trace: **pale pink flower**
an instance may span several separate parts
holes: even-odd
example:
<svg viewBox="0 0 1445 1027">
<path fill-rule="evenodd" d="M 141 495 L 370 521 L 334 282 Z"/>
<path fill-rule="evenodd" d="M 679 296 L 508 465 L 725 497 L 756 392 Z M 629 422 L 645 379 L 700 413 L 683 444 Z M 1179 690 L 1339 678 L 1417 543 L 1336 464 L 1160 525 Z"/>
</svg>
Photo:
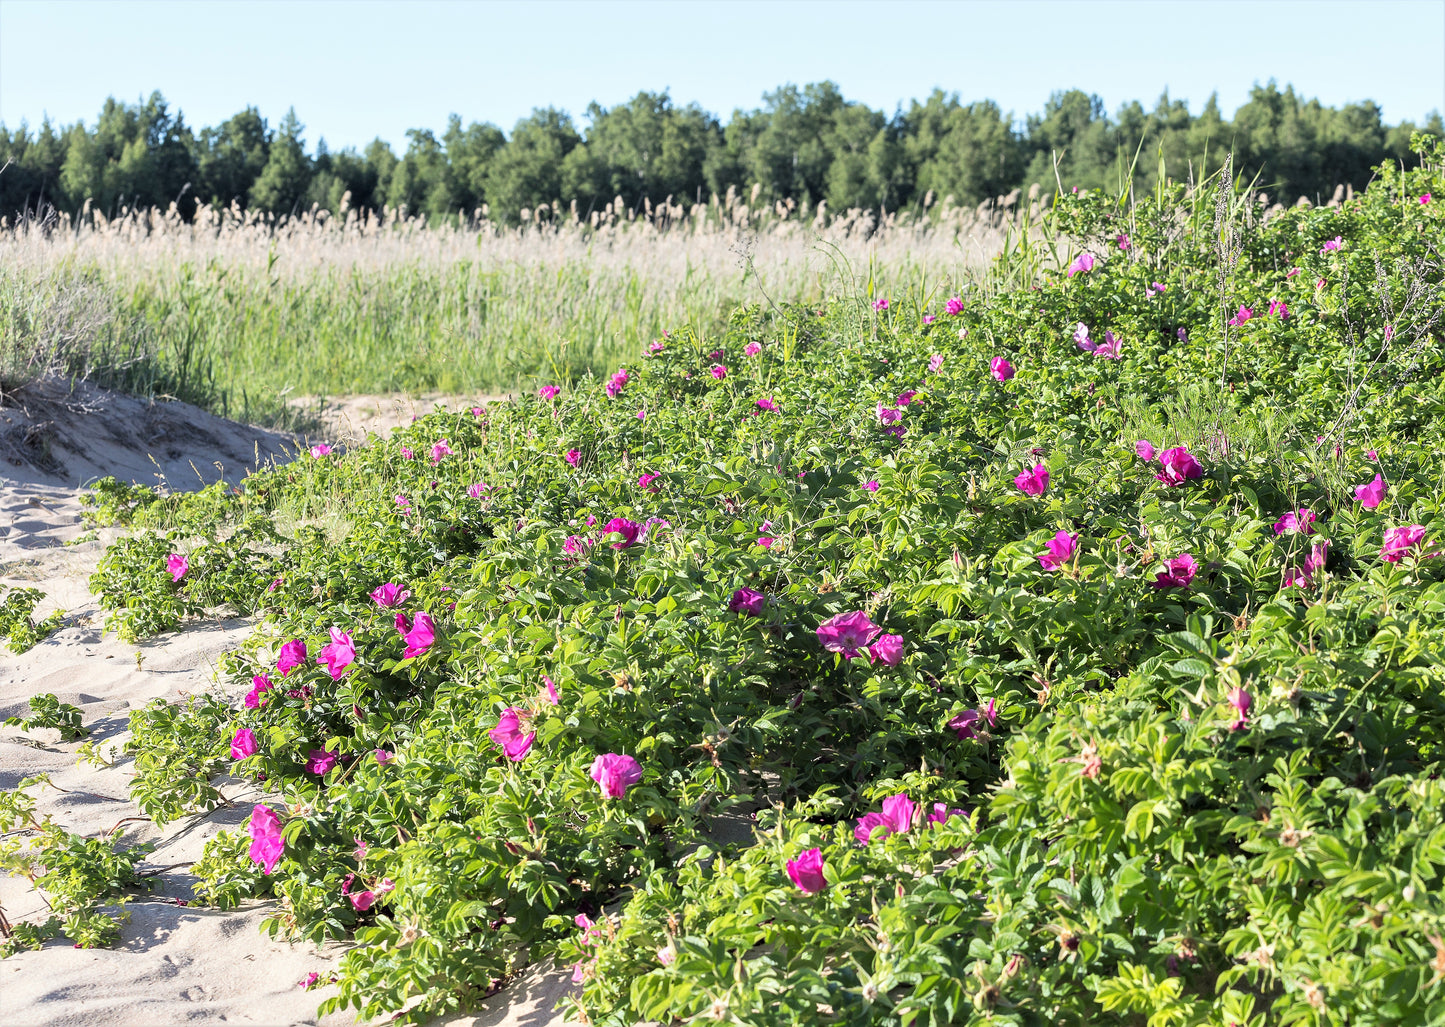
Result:
<svg viewBox="0 0 1445 1027">
<path fill-rule="evenodd" d="M 928 368 L 930 373 L 937 373 L 943 364 L 945 357 L 941 354 L 933 354 L 930 358 Z"/>
<path fill-rule="evenodd" d="M 310 447 L 310 452 L 313 458 L 319 459 L 331 454 L 333 450 L 331 446 L 324 443 L 320 443 Z"/>
</svg>

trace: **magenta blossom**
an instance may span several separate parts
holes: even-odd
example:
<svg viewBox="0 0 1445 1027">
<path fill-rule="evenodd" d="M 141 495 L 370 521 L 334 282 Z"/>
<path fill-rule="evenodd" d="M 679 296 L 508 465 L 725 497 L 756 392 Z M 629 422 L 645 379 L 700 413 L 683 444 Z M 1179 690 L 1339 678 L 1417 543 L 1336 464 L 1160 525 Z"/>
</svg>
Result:
<svg viewBox="0 0 1445 1027">
<path fill-rule="evenodd" d="M 1038 464 L 1030 471 L 1019 474 L 1014 480 L 1016 487 L 1025 494 L 1032 497 L 1042 496 L 1048 488 L 1050 477 L 1047 467 L 1043 464 Z"/>
<path fill-rule="evenodd" d="M 1067 270 L 1067 276 L 1071 278 L 1078 273 L 1086 273 L 1092 270 L 1096 264 L 1097 260 L 1094 255 L 1086 251 L 1080 254 L 1069 266 Z"/>
<path fill-rule="evenodd" d="M 1315 575 L 1324 569 L 1327 560 L 1329 541 L 1325 540 L 1315 544 L 1306 558 L 1302 567 L 1296 570 L 1286 572 L 1283 584 L 1283 588 L 1311 586 L 1314 582 Z"/>
<path fill-rule="evenodd" d="M 390 751 L 378 748 L 374 750 L 374 758 L 379 765 L 384 766 L 395 759 L 395 754 Z"/>
<path fill-rule="evenodd" d="M 955 296 L 949 298 L 945 303 L 945 313 L 951 316 L 956 316 L 962 313 L 964 309 L 964 303 L 960 296 Z"/>
<path fill-rule="evenodd" d="M 886 311 L 889 307 L 889 301 L 885 298 L 880 298 L 875 300 L 872 306 L 875 311 Z"/>
<path fill-rule="evenodd" d="M 1131 242 L 1127 233 L 1121 233 L 1116 236 L 1116 243 L 1119 249 L 1125 251 L 1131 249 Z"/>
<path fill-rule="evenodd" d="M 322 443 L 311 446 L 310 451 L 313 458 L 320 459 L 334 452 L 331 446 L 327 444 Z"/>
<path fill-rule="evenodd" d="M 726 366 L 720 365 L 713 365 L 709 370 L 710 375 L 718 380 L 722 380 L 726 378 L 728 372 Z"/>
<path fill-rule="evenodd" d="M 1062 530 L 1046 543 L 1047 552 L 1038 557 L 1041 567 L 1046 570 L 1055 570 L 1067 564 L 1073 558 L 1079 536 Z"/>
<path fill-rule="evenodd" d="M 404 460 L 412 461 L 415 457 L 414 453 L 408 446 L 402 446 L 400 450 L 400 454 Z"/>
<path fill-rule="evenodd" d="M 1319 254 L 1323 255 L 1329 252 L 1341 249 L 1343 242 L 1342 236 L 1336 236 L 1334 239 L 1326 241 L 1322 246 Z"/>
<path fill-rule="evenodd" d="M 324 750 L 313 749 L 308 751 L 308 757 L 304 767 L 307 772 L 322 776 L 335 766 L 339 754 Z"/>
<path fill-rule="evenodd" d="M 1380 474 L 1376 474 L 1371 482 L 1355 488 L 1354 493 L 1357 500 L 1367 509 L 1375 509 L 1379 507 L 1387 493 L 1387 486 Z"/>
<path fill-rule="evenodd" d="M 905 792 L 883 800 L 881 813 L 872 812 L 859 819 L 855 828 L 855 838 L 861 843 L 866 845 L 876 837 L 883 838 L 894 833 L 907 833 L 911 830 L 916 808 Z"/>
<path fill-rule="evenodd" d="M 1394 330 L 1392 325 L 1387 324 L 1384 326 L 1383 335 L 1384 341 L 1388 343 L 1394 338 Z"/>
<path fill-rule="evenodd" d="M 546 385 L 538 389 L 537 394 L 540 398 L 550 401 L 559 394 L 560 388 L 554 385 Z"/>
<path fill-rule="evenodd" d="M 1317 518 L 1315 514 L 1307 508 L 1301 508 L 1297 510 L 1287 512 L 1274 523 L 1274 534 L 1279 535 L 1289 532 L 1295 532 L 1306 535 L 1313 534 L 1315 530 L 1314 523 Z"/>
<path fill-rule="evenodd" d="M 665 348 L 665 343 L 660 340 L 655 340 L 649 344 L 648 351 L 651 353 L 657 353 L 662 352 Z"/>
<path fill-rule="evenodd" d="M 886 405 L 880 402 L 876 408 L 876 414 L 880 423 L 886 425 L 897 423 L 903 416 L 903 411 Z"/>
<path fill-rule="evenodd" d="M 278 657 L 277 670 L 283 677 L 292 669 L 305 663 L 307 658 L 307 648 L 305 642 L 299 639 L 294 639 L 281 646 Z"/>
<path fill-rule="evenodd" d="M 1146 286 L 1145 293 L 1147 298 L 1151 299 L 1165 292 L 1167 288 L 1165 284 L 1158 282 L 1153 282 Z"/>
<path fill-rule="evenodd" d="M 779 412 L 779 408 L 771 397 L 765 397 L 756 401 L 756 405 L 759 410 L 769 412 Z"/>
<path fill-rule="evenodd" d="M 479 481 L 474 483 L 468 487 L 467 494 L 470 498 L 477 499 L 483 497 L 490 487 L 487 483 Z"/>
<path fill-rule="evenodd" d="M 1384 543 L 1380 551 L 1380 557 L 1384 562 L 1395 563 L 1423 540 L 1425 532 L 1424 526 L 1418 525 L 1400 526 L 1387 529 L 1384 533 Z"/>
<path fill-rule="evenodd" d="M 356 657 L 356 650 L 351 636 L 335 625 L 330 628 L 330 643 L 321 649 L 317 662 L 326 666 L 328 673 L 333 680 L 340 679 Z"/>
<path fill-rule="evenodd" d="M 1172 588 L 1187 588 L 1198 571 L 1198 565 L 1190 553 L 1186 552 L 1165 562 L 1165 569 L 1157 574 L 1152 586 L 1157 589 Z"/>
<path fill-rule="evenodd" d="M 995 379 L 1001 382 L 1011 380 L 1015 375 L 1015 369 L 1006 358 L 999 356 L 992 359 L 990 363 L 990 372 Z"/>
<path fill-rule="evenodd" d="M 599 784 L 604 798 L 624 798 L 628 789 L 641 781 L 643 773 L 639 763 L 632 756 L 624 754 L 604 754 L 596 757 L 591 767 L 590 777 Z"/>
<path fill-rule="evenodd" d="M 437 441 L 431 449 L 431 461 L 434 465 L 439 463 L 447 455 L 452 455 L 453 451 L 449 445 L 449 440 L 444 438 Z"/>
<path fill-rule="evenodd" d="M 1423 194 L 1419 197 L 1419 202 L 1422 206 L 1427 205 L 1431 202 L 1431 194 L 1427 192 Z"/>
<path fill-rule="evenodd" d="M 766 598 L 764 594 L 747 587 L 741 587 L 735 591 L 727 607 L 730 612 L 740 612 L 755 617 L 761 616 L 766 603 Z"/>
<path fill-rule="evenodd" d="M 760 343 L 755 341 L 747 344 L 744 349 L 745 356 L 750 357 L 755 356 L 761 352 L 762 347 Z"/>
<path fill-rule="evenodd" d="M 1083 322 L 1078 322 L 1072 337 L 1078 347 L 1087 351 L 1092 351 L 1094 347 L 1090 337 L 1088 326 Z"/>
<path fill-rule="evenodd" d="M 613 549 L 626 549 L 636 544 L 643 529 L 641 525 L 625 518 L 615 517 L 603 527 L 603 535 L 617 534 L 623 536 L 620 541 L 612 543 Z"/>
<path fill-rule="evenodd" d="M 544 683 L 544 690 L 547 701 L 554 707 L 560 705 L 560 696 L 556 684 L 547 676 L 543 674 L 542 679 Z"/>
<path fill-rule="evenodd" d="M 762 535 L 757 539 L 755 544 L 766 549 L 770 549 L 776 540 L 773 536 Z"/>
<path fill-rule="evenodd" d="M 907 390 L 899 395 L 897 399 L 897 405 L 901 407 L 910 405 L 917 394 L 917 390 Z"/>
<path fill-rule="evenodd" d="M 1155 475 L 1156 480 L 1170 487 L 1181 485 L 1186 481 L 1201 478 L 1203 474 L 1202 464 L 1183 446 L 1164 450 L 1160 455 L 1161 472 Z"/>
<path fill-rule="evenodd" d="M 1242 730 L 1246 725 L 1247 716 L 1252 704 L 1252 698 L 1249 693 L 1240 687 L 1234 687 L 1227 695 L 1226 700 L 1237 712 L 1237 719 L 1231 724 L 1230 729 L 1234 731 Z"/>
<path fill-rule="evenodd" d="M 230 745 L 230 755 L 233 760 L 238 760 L 246 758 L 254 754 L 257 750 L 257 742 L 253 730 L 246 728 L 236 730 Z"/>
<path fill-rule="evenodd" d="M 933 354 L 930 358 L 928 368 L 930 373 L 937 373 L 943 364 L 945 357 L 941 354 Z"/>
<path fill-rule="evenodd" d="M 937 318 L 931 314 L 925 314 L 922 318 L 922 324 L 927 325 L 933 323 Z"/>
<path fill-rule="evenodd" d="M 259 804 L 254 807 L 249 822 L 249 833 L 251 840 L 249 856 L 252 861 L 262 867 L 265 874 L 270 875 L 284 851 L 284 843 L 281 836 L 280 821 L 274 811 L 264 804 Z"/>
<path fill-rule="evenodd" d="M 1241 305 L 1236 315 L 1227 322 L 1229 326 L 1240 326 L 1252 319 L 1253 315 L 1251 308 Z"/>
<path fill-rule="evenodd" d="M 174 584 L 179 582 L 187 575 L 189 568 L 189 563 L 186 556 L 175 553 L 169 553 L 166 558 L 166 569 L 171 574 Z"/>
<path fill-rule="evenodd" d="M 826 889 L 827 883 L 823 870 L 823 859 L 820 849 L 816 847 L 805 851 L 796 858 L 787 861 L 785 865 L 787 874 L 794 884 L 806 894 L 816 894 Z"/>
<path fill-rule="evenodd" d="M 244 699 L 245 708 L 254 709 L 259 707 L 261 695 L 272 689 L 273 685 L 268 675 L 264 674 L 253 675 L 253 685 L 251 690 Z"/>
<path fill-rule="evenodd" d="M 657 487 L 654 483 L 660 475 L 656 473 L 644 473 L 638 477 L 638 485 L 642 490 L 657 492 Z"/>
<path fill-rule="evenodd" d="M 955 731 L 959 740 L 984 737 L 983 727 L 991 728 L 996 726 L 998 719 L 996 699 L 992 699 L 982 708 L 966 710 L 952 717 L 947 723 L 948 728 Z"/>
<path fill-rule="evenodd" d="M 1289 318 L 1289 310 L 1286 302 L 1282 300 L 1271 300 L 1268 309 L 1268 313 L 1272 315 L 1278 315 L 1283 320 Z"/>
<path fill-rule="evenodd" d="M 867 649 L 868 655 L 872 661 L 891 667 L 896 667 L 901 661 L 903 654 L 903 636 L 893 634 L 882 634 Z"/>
<path fill-rule="evenodd" d="M 527 712 L 508 707 L 502 713 L 496 726 L 488 732 L 489 738 L 502 749 L 507 759 L 516 762 L 524 760 L 529 753 L 536 736 L 536 731 L 524 733 L 522 729 L 522 720 L 528 716 Z"/>
<path fill-rule="evenodd" d="M 581 455 L 579 450 L 574 448 L 565 452 L 564 457 L 565 461 L 570 465 L 574 467 L 578 465 Z"/>
<path fill-rule="evenodd" d="M 871 480 L 863 483 L 862 488 L 867 491 L 872 492 L 877 492 L 880 486 L 879 481 Z"/>
<path fill-rule="evenodd" d="M 1146 440 L 1140 440 L 1135 442 L 1135 450 L 1136 454 L 1139 458 L 1148 462 L 1154 461 L 1155 451 L 1153 444 Z"/>
<path fill-rule="evenodd" d="M 606 393 L 609 398 L 615 398 L 625 386 L 629 379 L 629 375 L 625 368 L 615 371 L 609 378 L 606 387 Z"/>
<path fill-rule="evenodd" d="M 939 802 L 934 804 L 927 817 L 927 822 L 931 828 L 945 824 L 949 819 L 956 817 L 967 819 L 969 815 L 968 810 L 957 808 L 950 808 L 945 803 Z"/>
<path fill-rule="evenodd" d="M 386 608 L 399 606 L 409 598 L 411 593 L 400 585 L 389 582 L 378 587 L 369 594 L 370 597 L 378 607 Z"/>
<path fill-rule="evenodd" d="M 431 616 L 424 612 L 418 612 L 413 622 L 408 623 L 407 618 L 400 612 L 396 614 L 395 626 L 406 645 L 402 659 L 410 659 L 423 655 L 435 642 L 435 625 Z"/>
<path fill-rule="evenodd" d="M 1106 330 L 1104 342 L 1097 345 L 1094 350 L 1095 356 L 1104 359 L 1115 360 L 1122 359 L 1122 339 L 1113 335 L 1112 330 Z"/>
<path fill-rule="evenodd" d="M 867 614 L 861 610 L 849 613 L 836 615 L 819 626 L 815 631 L 824 650 L 837 653 L 849 660 L 855 657 L 874 640 L 881 631 L 880 627 L 872 623 Z"/>
</svg>

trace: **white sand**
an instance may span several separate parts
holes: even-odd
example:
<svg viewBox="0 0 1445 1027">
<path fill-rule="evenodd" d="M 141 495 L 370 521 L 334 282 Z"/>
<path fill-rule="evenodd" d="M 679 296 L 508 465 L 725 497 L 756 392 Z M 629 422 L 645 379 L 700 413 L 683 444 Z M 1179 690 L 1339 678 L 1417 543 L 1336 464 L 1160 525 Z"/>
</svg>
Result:
<svg viewBox="0 0 1445 1027">
<path fill-rule="evenodd" d="M 241 475 L 257 456 L 295 449 L 287 437 L 221 420 L 180 403 L 151 404 L 85 387 L 76 393 L 48 384 L 0 409 L 0 583 L 41 588 L 48 596 L 36 613 L 66 610 L 62 629 L 20 657 L 0 648 L 0 718 L 28 714 L 28 697 L 47 691 L 80 708 L 103 753 L 126 739 L 128 711 L 153 699 L 203 690 L 213 682 L 216 660 L 251 629 L 245 620 L 204 621 L 133 647 L 102 633 L 103 615 L 86 583 L 115 530 L 102 530 L 96 540 L 65 545 L 83 535 L 77 487 L 103 474 L 179 488 Z M 157 890 L 130 901 L 119 943 L 109 949 L 80 950 L 62 939 L 0 962 L 0 1024 L 10 1027 L 33 1025 L 143 1025 L 179 1023 L 348 1024 L 353 1017 L 342 1012 L 318 1021 L 314 1013 L 326 987 L 303 991 L 296 983 L 312 970 L 327 978 L 345 946 L 276 943 L 256 928 L 275 904 L 261 902 L 227 913 L 176 904 L 191 895 L 187 864 L 200 856 L 206 838 L 245 821 L 257 796 L 238 780 L 220 784 L 234 805 L 157 829 L 142 816 L 128 797 L 129 759 L 101 769 L 75 762 L 76 743 L 60 743 L 52 729 L 29 732 L 0 725 L 0 788 L 12 789 L 23 776 L 48 772 L 58 787 L 40 791 L 38 809 L 69 830 L 92 838 L 112 831 L 122 844 L 157 843 L 144 868 L 174 867 L 156 875 Z M 551 1010 L 569 985 L 566 972 L 537 968 L 524 975 L 474 1015 L 450 1019 L 448 1025 L 548 1027 L 563 1021 Z M 0 878 L 0 905 L 11 922 L 46 919 L 46 904 L 24 879 Z M 370 418 L 410 419 L 408 405 L 372 401 Z M 352 402 L 349 420 L 364 433 L 368 411 Z"/>
</svg>

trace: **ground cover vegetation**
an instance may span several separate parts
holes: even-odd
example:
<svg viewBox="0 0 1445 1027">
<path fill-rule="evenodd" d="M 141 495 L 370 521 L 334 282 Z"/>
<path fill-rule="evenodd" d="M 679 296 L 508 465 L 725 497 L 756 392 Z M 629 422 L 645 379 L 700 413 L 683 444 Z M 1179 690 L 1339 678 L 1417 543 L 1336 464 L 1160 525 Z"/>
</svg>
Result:
<svg viewBox="0 0 1445 1027">
<path fill-rule="evenodd" d="M 556 956 L 582 986 L 572 1011 L 594 1025 L 707 1020 L 753 1024 L 1428 1024 L 1445 1017 L 1445 784 L 1441 784 L 1445 397 L 1442 381 L 1445 149 L 1420 136 L 1417 167 L 1382 165 L 1368 190 L 1336 208 L 1294 209 L 1266 221 L 1230 168 L 1190 191 L 1160 181 L 1152 194 L 1062 193 L 1048 213 L 1047 247 L 1024 240 L 958 294 L 879 293 L 736 310 L 724 335 L 705 340 L 681 325 L 603 376 L 552 381 L 517 401 L 434 415 L 347 452 L 319 443 L 301 460 L 187 497 L 106 484 L 94 494 L 93 516 L 137 528 L 109 550 L 93 582 L 120 633 L 141 638 L 221 606 L 258 615 L 257 631 L 227 662 L 216 691 L 132 715 L 135 798 L 159 822 L 217 805 L 238 777 L 268 790 L 244 829 L 215 838 L 196 867 L 201 902 L 275 896 L 278 934 L 353 939 L 324 1007 L 417 1020 L 477 1002 L 530 960 Z M 99 904 L 130 869 L 94 871 Z"/>
</svg>

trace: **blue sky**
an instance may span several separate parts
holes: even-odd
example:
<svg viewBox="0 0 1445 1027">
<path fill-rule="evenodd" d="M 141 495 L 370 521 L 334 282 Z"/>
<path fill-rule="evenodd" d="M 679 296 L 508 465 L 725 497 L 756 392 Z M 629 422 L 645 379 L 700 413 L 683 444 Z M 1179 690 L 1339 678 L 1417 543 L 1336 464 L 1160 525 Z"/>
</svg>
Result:
<svg viewBox="0 0 1445 1027">
<path fill-rule="evenodd" d="M 107 95 L 132 101 L 159 89 L 192 126 L 215 124 L 251 103 L 274 124 L 294 104 L 312 146 L 323 135 L 332 149 L 363 145 L 376 135 L 403 149 L 408 127 L 442 129 L 450 112 L 509 128 L 535 106 L 557 106 L 580 118 L 591 99 L 610 107 L 641 90 L 669 90 L 676 103 L 695 101 L 726 119 L 733 109 L 760 106 L 762 93 L 786 82 L 837 81 L 847 97 L 888 111 L 939 86 L 968 100 L 991 98 L 1020 119 L 1041 109 L 1051 91 L 1075 87 L 1100 95 L 1109 111 L 1134 98 L 1150 107 L 1165 88 L 1196 112 L 1215 90 L 1227 117 L 1245 100 L 1252 84 L 1273 79 L 1332 106 L 1372 98 L 1390 123 L 1445 108 L 1445 0 L 1256 0 L 1015 0 L 1011 2 L 776 0 L 769 2 L 506 2 L 351 0 L 0 0 L 0 123 L 93 120 Z"/>
</svg>

